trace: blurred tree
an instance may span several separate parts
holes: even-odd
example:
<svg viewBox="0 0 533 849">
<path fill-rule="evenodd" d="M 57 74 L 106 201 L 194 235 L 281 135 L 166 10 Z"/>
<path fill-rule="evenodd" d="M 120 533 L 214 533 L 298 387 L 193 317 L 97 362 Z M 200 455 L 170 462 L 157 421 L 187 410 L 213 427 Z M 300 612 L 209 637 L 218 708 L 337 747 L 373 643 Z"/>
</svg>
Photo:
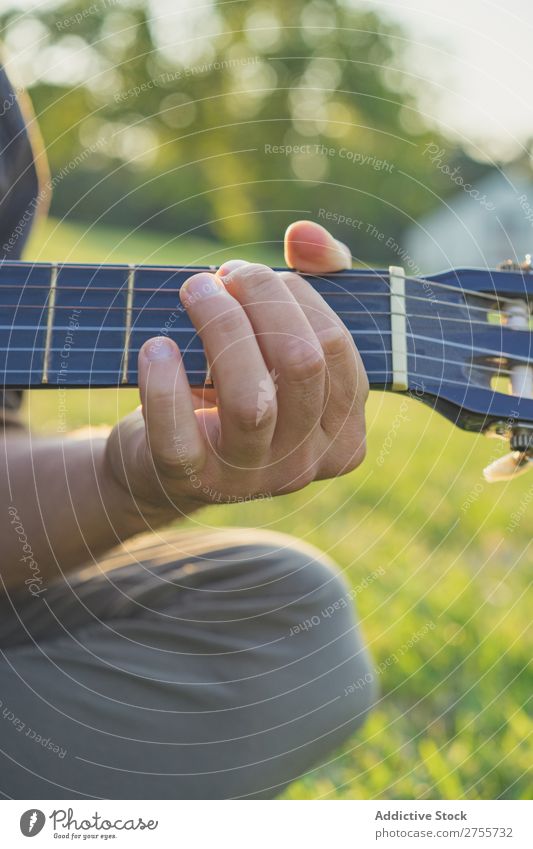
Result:
<svg viewBox="0 0 533 849">
<path fill-rule="evenodd" d="M 289 220 L 306 215 L 328 224 L 353 247 L 357 259 L 390 260 L 401 252 L 401 230 L 457 187 L 424 153 L 428 144 L 442 145 L 451 164 L 456 154 L 424 121 L 416 106 L 416 89 L 401 68 L 402 32 L 373 13 L 354 8 L 347 0 L 254 0 L 230 3 L 220 0 L 196 8 L 177 0 L 153 0 L 149 3 L 114 0 L 71 0 L 29 12 L 13 10 L 0 14 L 0 22 L 8 55 L 17 53 L 14 65 L 28 84 L 49 157 L 54 183 L 53 213 L 77 218 L 214 235 L 231 243 L 277 240 Z M 461 165 L 466 180 L 471 162 L 461 153 Z"/>
</svg>

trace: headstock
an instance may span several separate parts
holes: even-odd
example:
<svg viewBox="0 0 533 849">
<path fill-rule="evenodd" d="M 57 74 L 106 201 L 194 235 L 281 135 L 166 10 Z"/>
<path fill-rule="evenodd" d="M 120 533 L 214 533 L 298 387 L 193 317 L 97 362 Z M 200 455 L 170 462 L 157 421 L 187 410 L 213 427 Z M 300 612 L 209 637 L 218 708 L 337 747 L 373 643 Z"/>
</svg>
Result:
<svg viewBox="0 0 533 849">
<path fill-rule="evenodd" d="M 466 430 L 482 432 L 509 439 L 513 458 L 495 468 L 489 467 L 487 477 L 495 480 L 530 467 L 533 454 L 533 279 L 531 261 L 528 257 L 524 264 L 505 263 L 499 270 L 457 269 L 423 278 L 405 278 L 405 296 L 407 308 L 408 391 L 433 407 Z"/>
</svg>

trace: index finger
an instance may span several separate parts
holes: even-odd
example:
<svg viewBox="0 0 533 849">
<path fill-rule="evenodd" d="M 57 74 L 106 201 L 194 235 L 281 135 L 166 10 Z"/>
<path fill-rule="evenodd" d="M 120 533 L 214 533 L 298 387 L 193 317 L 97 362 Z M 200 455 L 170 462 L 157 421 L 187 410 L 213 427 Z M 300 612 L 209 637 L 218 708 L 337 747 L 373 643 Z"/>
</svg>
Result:
<svg viewBox="0 0 533 849">
<path fill-rule="evenodd" d="M 314 222 L 302 220 L 292 223 L 286 231 L 284 245 L 286 262 L 289 267 L 304 272 L 318 274 L 344 270 L 352 267 L 352 260 L 349 248 L 343 243 L 337 240 L 322 226 Z"/>
<path fill-rule="evenodd" d="M 274 383 L 265 363 L 249 318 L 238 300 L 232 297 L 225 285 L 213 274 L 203 272 L 191 276 L 181 287 L 180 298 L 202 341 L 215 385 L 221 425 L 221 448 L 226 459 L 241 460 L 262 455 L 269 446 L 275 428 L 277 412 Z M 266 402 L 261 406 L 258 401 L 262 392 Z"/>
</svg>

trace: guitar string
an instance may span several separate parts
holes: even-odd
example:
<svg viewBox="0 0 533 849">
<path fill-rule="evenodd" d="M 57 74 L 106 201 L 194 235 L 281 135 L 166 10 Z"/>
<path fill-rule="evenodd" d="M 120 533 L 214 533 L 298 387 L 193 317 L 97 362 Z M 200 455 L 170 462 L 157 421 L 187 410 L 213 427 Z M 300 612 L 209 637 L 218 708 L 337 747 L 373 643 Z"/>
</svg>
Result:
<svg viewBox="0 0 533 849">
<path fill-rule="evenodd" d="M 407 276 L 406 281 L 416 282 L 425 286 L 449 290 L 458 296 L 473 295 L 492 301 L 497 300 L 496 296 L 481 293 L 432 280 Z M 356 300 L 364 296 L 390 298 L 390 292 L 342 291 L 337 291 L 331 292 L 319 292 L 324 297 L 351 297 Z M 477 324 L 487 326 L 487 322 L 473 319 L 457 318 L 447 316 L 420 314 L 409 317 L 413 320 L 417 318 L 441 322 L 446 321 L 453 321 L 457 323 L 472 325 Z M 488 307 L 479 307 L 464 303 L 452 303 L 444 301 L 436 301 L 447 308 L 459 309 L 468 313 L 472 311 L 487 312 Z M 378 315 L 390 316 L 397 313 L 385 312 L 372 312 L 364 310 L 341 310 L 336 313 L 340 318 L 359 315 L 371 316 Z M 349 279 L 356 280 L 369 275 L 378 279 L 386 279 L 378 275 L 361 271 L 353 273 L 344 273 L 339 275 L 339 281 Z M 134 293 L 145 293 L 162 295 L 174 295 L 178 293 L 164 288 L 151 289 L 138 287 Z M 0 304 L 0 309 L 14 309 L 18 310 L 29 309 L 46 309 L 46 305 L 29 305 L 20 303 L 16 305 Z M 495 352 L 476 346 L 467 346 L 452 342 L 446 342 L 442 340 L 441 344 L 470 349 L 474 351 L 494 356 Z M 160 307 L 148 307 L 144 305 L 140 307 L 133 307 L 133 312 L 168 312 L 168 308 Z M 100 311 L 104 308 L 81 305 L 76 306 L 70 305 L 65 306 L 56 304 L 55 309 L 71 310 L 78 309 L 87 310 L 96 309 Z M 97 328 L 78 328 L 86 331 L 96 330 L 100 333 L 109 331 L 120 332 L 123 328 L 109 328 L 101 326 Z M 519 355 L 511 356 L 503 352 L 499 352 L 498 356 L 508 356 L 512 359 L 529 363 L 529 359 Z M 405 299 L 425 301 L 431 300 L 435 304 L 435 299 L 406 294 Z M 136 332 L 161 332 L 161 328 L 154 328 L 136 327 Z M 93 287 L 86 287 L 87 292 L 103 291 L 110 292 L 108 287 Z M 40 286 L 29 284 L 23 289 L 44 289 L 48 290 L 49 286 Z M 195 333 L 191 328 L 174 328 L 172 332 L 184 332 Z M 71 290 L 79 291 L 80 287 L 71 286 L 67 287 L 61 286 L 60 291 Z M 431 358 L 434 361 L 452 364 L 458 363 L 437 358 Z M 327 283 L 332 283 L 331 277 L 325 278 L 315 275 L 315 279 L 321 279 Z M 124 311 L 122 306 L 115 307 L 110 306 L 107 311 L 111 310 Z M 408 332 L 409 337 L 413 339 L 421 339 L 425 338 Z M 373 331 L 354 331 L 359 335 L 375 332 Z M 414 353 L 410 356 L 429 358 L 425 355 Z M 476 366 L 489 371 L 494 372 L 489 366 Z M 11 284 L 6 284 L 4 288 L 21 288 Z M 13 332 L 24 328 L 2 328 Z M 379 335 L 384 334 L 391 335 L 387 331 L 375 331 Z M 499 369 L 499 374 L 509 373 L 508 370 Z M 496 329 L 497 324 L 489 324 L 489 328 Z M 152 270 L 161 272 L 166 269 L 156 268 Z M 173 273 L 183 273 L 183 270 L 174 270 Z M 64 328 L 56 326 L 54 330 L 58 331 Z M 52 349 L 50 353 L 56 353 L 56 349 Z M 116 297 L 121 292 L 114 292 Z M 435 342 L 434 338 L 426 340 Z M 84 266 L 93 268 L 95 266 Z"/>
<path fill-rule="evenodd" d="M 515 362 L 522 362 L 527 364 L 531 363 L 531 357 L 518 353 L 509 352 L 501 350 L 497 351 L 477 345 L 472 345 L 444 339 L 438 339 L 407 331 L 406 336 L 412 340 L 428 342 L 444 347 L 459 348 L 467 351 L 474 355 L 483 355 L 491 357 L 504 357 Z M 390 336 L 392 331 L 370 330 L 349 331 L 355 341 L 362 336 L 375 335 L 379 337 Z M 85 331 L 96 331 L 99 339 L 101 334 L 112 332 L 123 332 L 124 328 L 104 327 L 96 327 L 84 328 Z M 13 332 L 24 330 L 36 330 L 32 327 L 18 327 L 14 328 L 0 325 L 0 331 L 5 330 Z M 173 334 L 185 332 L 195 336 L 195 331 L 191 328 L 174 328 Z M 161 328 L 139 328 L 137 332 L 152 333 L 160 333 Z M 69 331 L 70 328 L 63 328 Z M 514 333 L 519 331 L 510 331 Z"/>
<path fill-rule="evenodd" d="M 446 283 L 442 283 L 437 280 L 410 275 L 405 275 L 405 281 L 419 284 L 426 287 L 441 289 L 493 301 L 499 297 L 495 287 L 494 293 L 477 291 Z M 319 280 L 329 283 L 346 280 L 355 281 L 362 278 L 382 280 L 388 286 L 388 271 L 381 274 L 377 271 L 353 270 L 348 270 L 344 272 L 332 273 L 325 275 L 302 273 L 305 278 Z M 160 273 L 171 272 L 172 276 L 179 274 L 192 274 L 204 272 L 213 273 L 213 268 L 178 268 L 155 266 L 133 266 L 133 271 L 138 274 L 142 272 Z M 64 265 L 58 264 L 59 275 L 62 271 L 75 271 L 83 269 L 93 270 L 93 280 L 98 271 L 117 271 L 130 274 L 131 268 L 127 266 Z M 17 266 L 6 262 L 5 266 L 0 260 L 0 271 L 4 268 L 13 268 L 24 267 L 48 270 L 51 266 L 20 262 Z M 511 272 L 495 272 L 481 270 L 479 273 L 487 274 L 491 277 L 493 273 L 507 275 Z M 93 290 L 97 288 L 87 284 L 87 286 L 70 287 L 78 290 L 85 288 Z M 459 280 L 460 269 L 456 272 L 451 272 Z M 278 272 L 291 271 L 291 269 L 273 269 Z M 97 287 L 106 291 L 110 291 L 111 287 Z M 527 295 L 527 286 L 524 285 L 524 294 Z M 42 284 L 40 288 L 47 288 L 47 284 Z M 522 279 L 525 284 L 526 276 L 522 275 Z M 18 284 L 4 284 L 14 286 Z"/>
<path fill-rule="evenodd" d="M 125 311 L 125 305 L 116 305 L 112 303 L 108 306 L 85 304 L 80 303 L 74 304 L 55 304 L 55 310 L 96 310 L 101 311 L 105 309 L 106 313 L 112 311 Z M 496 310 L 491 310 L 487 307 L 480 307 L 464 303 L 456 303 L 432 299 L 431 303 L 453 310 L 459 310 L 469 313 L 474 313 L 478 312 L 485 315 Z M 0 309 L 40 309 L 44 311 L 48 308 L 47 300 L 40 304 L 32 303 L 28 304 L 20 301 L 16 303 L 0 303 Z M 369 297 L 378 299 L 384 298 L 390 301 L 390 293 L 376 292 L 364 292 L 350 293 L 349 297 L 354 301 L 359 301 L 363 297 Z M 149 306 L 144 303 L 139 306 L 131 306 L 134 312 L 167 312 L 172 308 L 168 306 Z M 347 297 L 341 293 L 327 293 L 316 291 L 329 303 L 327 299 Z M 428 298 L 411 295 L 404 295 L 405 301 L 414 301 L 428 303 Z M 177 293 L 169 290 L 158 290 L 158 294 L 171 295 L 175 297 Z M 176 300 L 176 308 L 185 311 L 180 301 Z M 338 315 L 342 314 L 350 314 L 350 310 L 339 311 L 334 308 Z M 366 308 L 359 312 L 376 313 Z M 119 294 L 126 294 L 124 290 Z M 60 294 L 64 290 L 58 290 Z"/>
<path fill-rule="evenodd" d="M 405 293 L 404 297 L 464 308 L 483 310 L 490 309 L 498 299 L 497 295 L 476 292 L 442 284 L 438 284 L 438 288 L 445 288 L 460 297 L 464 296 L 475 295 L 490 301 L 490 306 L 480 307 L 464 302 L 457 304 L 447 301 L 440 301 L 428 294 L 421 296 L 410 293 Z M 323 291 L 314 285 L 315 290 L 324 297 L 348 297 L 357 298 L 361 296 L 380 297 L 390 298 L 391 294 L 390 290 L 382 291 L 340 288 L 332 291 Z M 88 285 L 84 286 L 67 286 L 59 284 L 57 288 L 60 293 L 69 291 L 81 292 L 83 297 L 87 294 L 104 292 L 115 297 L 127 294 L 127 287 L 124 285 L 118 288 Z M 49 285 L 9 283 L 3 283 L 0 279 L 0 289 L 4 290 L 27 291 L 40 291 L 49 292 Z M 134 295 L 144 294 L 161 295 L 178 295 L 180 287 L 168 288 L 162 286 L 157 288 L 134 287 Z M 328 277 L 322 281 L 327 284 L 332 282 Z M 510 300 L 510 296 L 503 296 L 503 300 Z M 409 278 L 405 278 L 407 283 Z"/>
<path fill-rule="evenodd" d="M 432 386 L 436 383 L 439 387 L 447 384 L 462 387 L 466 390 L 472 389 L 488 391 L 497 395 L 501 395 L 506 398 L 533 404 L 533 399 L 500 392 L 488 386 L 481 386 L 452 379 L 446 379 L 442 376 L 429 375 L 416 373 L 413 377 L 413 385 L 406 390 L 401 390 L 407 393 L 411 390 L 420 389 L 423 393 L 427 387 L 422 386 L 416 387 L 416 381 L 427 381 Z M 88 373 L 89 379 L 100 375 L 107 375 L 117 379 L 110 383 L 106 383 L 107 388 L 120 388 L 124 386 L 121 379 L 121 373 L 120 369 L 110 370 L 93 369 Z M 377 370 L 365 372 L 372 383 L 372 375 L 378 375 L 380 379 L 376 385 L 385 385 L 393 382 L 393 376 L 391 372 L 385 372 Z M 186 370 L 189 379 L 197 377 L 201 378 L 201 382 L 193 384 L 193 388 L 205 384 L 207 380 L 206 370 Z M 26 388 L 41 387 L 40 379 L 36 384 L 25 383 L 19 388 Z M 62 382 L 55 384 L 48 384 L 48 388 L 66 388 Z M 71 374 L 87 375 L 87 371 L 72 370 Z M 28 374 L 27 370 L 20 369 L 13 373 Z M 87 388 L 102 388 L 96 382 Z M 133 388 L 137 384 L 130 382 L 126 384 Z M 2 384 L 2 373 L 0 369 L 0 384 Z M 71 388 L 76 388 L 74 384 L 70 383 Z M 486 415 L 490 415 L 490 409 Z M 83 382 L 83 387 L 87 386 Z"/>
<path fill-rule="evenodd" d="M 463 361 L 458 361 L 440 358 L 415 352 L 407 354 L 417 360 L 422 359 L 448 366 L 468 367 L 475 371 L 485 371 L 493 375 L 511 375 L 511 370 L 507 368 L 489 366 L 478 363 L 468 365 Z M 123 349 L 117 348 L 76 348 L 74 353 L 92 353 L 93 357 L 98 354 L 123 354 Z M 39 347 L 9 348 L 4 349 L 0 348 L 0 354 L 5 353 L 15 355 L 21 353 L 37 353 L 44 352 L 45 348 Z M 363 356 L 391 356 L 393 351 L 387 350 L 358 349 L 359 354 Z M 205 355 L 202 348 L 186 348 L 181 352 L 184 357 L 188 355 Z M 60 354 L 62 349 L 50 349 L 51 354 Z M 18 371 L 15 369 L 7 369 L 7 371 Z"/>
<path fill-rule="evenodd" d="M 156 273 L 185 274 L 190 275 L 203 272 L 214 273 L 226 263 L 201 266 L 150 264 L 136 263 L 98 263 L 92 262 L 78 263 L 22 260 L 10 260 L 5 258 L 0 260 L 0 269 L 14 269 L 27 268 L 31 270 L 47 272 L 53 267 L 57 267 L 59 272 L 91 271 L 94 273 L 107 271 L 128 274 L 131 269 L 137 274 L 144 273 Z M 389 268 L 352 267 L 335 271 L 320 273 L 313 273 L 283 266 L 267 266 L 276 272 L 293 272 L 313 278 L 329 278 L 343 279 L 364 276 L 371 276 L 386 279 L 389 275 Z M 454 276 L 457 280 L 461 274 L 475 273 L 490 276 L 497 275 L 508 276 L 512 274 L 519 274 L 525 280 L 530 276 L 530 272 L 501 269 L 473 267 L 458 267 L 439 272 L 434 276 Z M 429 278 L 418 275 L 412 275 L 405 273 L 405 279 L 426 282 Z"/>
<path fill-rule="evenodd" d="M 470 312 L 479 311 L 484 314 L 493 307 L 498 296 L 466 290 L 447 284 L 442 284 L 422 278 L 406 277 L 406 281 L 410 280 L 428 286 L 435 286 L 446 289 L 459 296 L 472 294 L 490 300 L 490 305 L 481 307 L 463 302 L 459 303 L 444 301 L 440 301 L 433 297 L 426 295 L 422 297 L 408 293 L 404 294 L 405 299 L 419 300 L 425 302 L 437 303 L 452 309 Z M 355 301 L 364 296 L 390 299 L 391 291 L 381 292 L 356 290 L 352 291 L 345 289 L 330 292 L 317 290 L 324 298 L 352 297 Z M 86 293 L 103 292 L 112 294 L 114 298 L 127 292 L 126 288 L 122 287 L 118 290 L 114 290 L 110 287 L 88 286 L 84 287 L 78 286 L 59 286 L 59 292 L 72 291 L 83 292 L 82 298 Z M 153 289 L 137 287 L 134 294 L 143 293 L 176 296 L 180 290 L 168 289 L 161 287 Z M 43 310 L 47 309 L 47 303 L 40 305 L 28 305 L 21 303 L 19 298 L 19 304 L 0 305 L 0 308 L 39 308 Z M 76 307 L 56 304 L 56 309 L 103 309 L 102 305 L 94 306 L 87 306 L 80 304 Z M 166 311 L 167 307 L 149 307 L 144 304 L 132 308 L 134 312 L 145 310 L 156 311 Z M 23 290 L 42 290 L 49 291 L 49 285 L 24 284 Z M 0 288 L 21 290 L 21 286 L 16 284 L 4 284 L 0 283 Z M 109 305 L 105 310 L 123 310 L 124 306 L 116 306 Z M 332 283 L 330 277 L 326 278 L 314 277 L 328 283 Z M 355 275 L 340 275 L 341 280 Z M 383 279 L 377 275 L 372 275 L 377 279 Z M 178 299 L 177 306 L 181 306 Z"/>
<path fill-rule="evenodd" d="M 498 326 L 506 327 L 502 322 L 498 323 L 476 318 L 466 318 L 461 316 L 421 313 L 406 313 L 406 317 L 411 320 L 420 319 L 442 321 L 451 321 L 468 325 L 480 324 L 494 328 Z M 95 311 L 101 314 L 104 309 L 106 314 L 114 312 L 125 314 L 125 306 L 109 306 L 65 305 L 55 304 L 54 312 L 62 311 L 67 312 L 77 311 L 84 312 Z M 388 310 L 379 311 L 366 309 L 339 309 L 334 311 L 341 320 L 354 316 L 387 316 L 404 314 Z M 12 311 L 15 317 L 19 311 L 28 310 L 40 310 L 43 315 L 47 312 L 47 304 L 0 304 L 0 310 Z M 177 304 L 175 309 L 167 307 L 151 307 L 143 306 L 130 308 L 133 314 L 152 313 L 162 312 L 168 314 L 182 308 Z M 481 308 L 473 308 L 456 304 L 443 304 L 448 308 L 459 309 L 468 313 L 478 310 L 486 316 L 488 311 Z M 62 329 L 59 325 L 54 329 Z M 35 329 L 39 329 L 38 324 Z"/>
</svg>

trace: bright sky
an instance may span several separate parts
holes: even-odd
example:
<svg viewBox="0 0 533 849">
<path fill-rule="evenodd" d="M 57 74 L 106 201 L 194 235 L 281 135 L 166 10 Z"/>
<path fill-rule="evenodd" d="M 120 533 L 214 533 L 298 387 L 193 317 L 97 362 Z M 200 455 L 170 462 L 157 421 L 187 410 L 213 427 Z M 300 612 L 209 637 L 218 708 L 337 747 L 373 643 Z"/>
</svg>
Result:
<svg viewBox="0 0 533 849">
<path fill-rule="evenodd" d="M 361 6 L 370 6 L 403 23 L 408 39 L 408 71 L 431 83 L 429 95 L 423 99 L 424 109 L 431 118 L 440 122 L 462 138 L 463 142 L 479 155 L 515 155 L 526 141 L 533 138 L 533 2 L 527 0 L 441 0 L 343 0 Z M 53 0 L 12 0 L 14 5 L 28 9 L 56 5 Z M 189 2 L 179 0 L 185 12 Z M 155 9 L 161 0 L 152 0 Z M 190 0 L 191 9 L 197 4 Z"/>
<path fill-rule="evenodd" d="M 533 137 L 533 4 L 530 0 L 407 0 L 362 0 L 366 4 L 403 23 L 410 38 L 409 53 L 414 57 L 409 67 L 437 86 L 433 90 L 437 97 L 426 104 L 427 112 L 461 135 L 468 144 L 479 140 L 484 152 L 516 152 L 524 141 Z"/>
</svg>

